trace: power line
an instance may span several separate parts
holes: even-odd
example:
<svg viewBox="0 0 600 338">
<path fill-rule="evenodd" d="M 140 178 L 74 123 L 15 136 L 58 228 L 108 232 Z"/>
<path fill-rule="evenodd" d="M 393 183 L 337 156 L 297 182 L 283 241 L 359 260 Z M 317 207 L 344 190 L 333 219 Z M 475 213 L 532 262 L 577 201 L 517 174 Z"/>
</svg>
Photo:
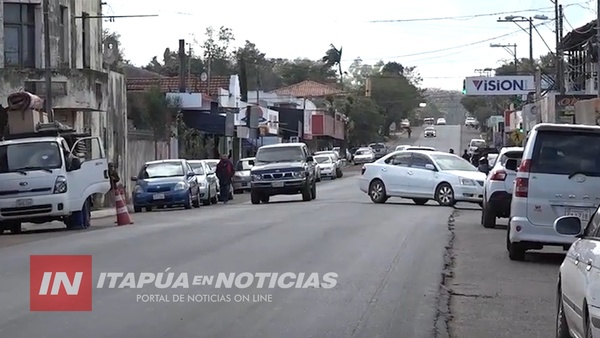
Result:
<svg viewBox="0 0 600 338">
<path fill-rule="evenodd" d="M 542 7 L 540 8 L 535 8 L 509 11 L 505 12 L 485 13 L 475 14 L 471 15 L 453 16 L 443 17 L 421 18 L 398 19 L 388 20 L 378 20 L 368 21 L 371 23 L 383 23 L 406 22 L 433 21 L 454 20 L 465 20 L 478 18 L 482 17 L 486 17 L 502 15 L 507 14 L 513 14 L 531 12 L 554 9 L 554 7 Z M 574 6 L 579 5 L 582 3 L 588 3 L 586 2 L 579 2 L 565 5 L 564 7 Z"/>
</svg>

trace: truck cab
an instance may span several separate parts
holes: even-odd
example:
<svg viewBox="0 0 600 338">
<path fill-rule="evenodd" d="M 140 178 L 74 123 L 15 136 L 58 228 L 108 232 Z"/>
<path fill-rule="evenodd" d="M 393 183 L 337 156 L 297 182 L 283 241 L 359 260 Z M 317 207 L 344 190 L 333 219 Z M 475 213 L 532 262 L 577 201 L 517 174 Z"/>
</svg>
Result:
<svg viewBox="0 0 600 338">
<path fill-rule="evenodd" d="M 86 134 L 78 134 L 71 128 L 56 128 L 54 123 L 38 125 L 36 132 L 10 135 L 4 137 L 0 142 L 0 233 L 8 229 L 13 233 L 20 233 L 22 223 L 34 223 L 38 224 L 54 221 L 64 222 L 68 229 L 85 228 L 89 225 L 91 210 L 91 197 L 95 194 L 106 194 L 110 189 L 108 166 L 101 140 Z"/>
</svg>

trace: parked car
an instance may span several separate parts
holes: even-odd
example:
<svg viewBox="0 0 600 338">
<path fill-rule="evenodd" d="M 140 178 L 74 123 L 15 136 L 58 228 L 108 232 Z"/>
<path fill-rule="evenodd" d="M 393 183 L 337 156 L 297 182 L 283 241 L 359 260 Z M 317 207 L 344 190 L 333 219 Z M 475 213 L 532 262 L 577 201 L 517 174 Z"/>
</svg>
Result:
<svg viewBox="0 0 600 338">
<path fill-rule="evenodd" d="M 563 216 L 578 216 L 584 224 L 588 222 L 598 206 L 600 199 L 600 127 L 583 125 L 551 124 L 544 123 L 534 126 L 530 132 L 517 173 L 511 205 L 510 219 L 507 234 L 507 249 L 511 260 L 524 260 L 526 250 L 541 249 L 545 246 L 559 246 L 567 250 L 576 238 L 556 234 L 552 227 L 557 218 Z M 516 160 L 506 164 L 507 169 L 516 169 Z"/>
<path fill-rule="evenodd" d="M 559 269 L 557 287 L 556 338 L 569 337 L 600 337 L 600 297 L 600 253 L 598 249 L 600 245 L 600 210 L 596 209 L 589 222 L 582 222 L 578 216 L 561 216 L 554 223 L 554 228 L 557 234 L 564 237 L 572 238 L 574 242 L 570 247 Z"/>
<path fill-rule="evenodd" d="M 410 126 L 410 121 L 407 119 L 403 119 L 401 122 L 401 128 L 409 128 Z"/>
<path fill-rule="evenodd" d="M 353 162 L 355 165 L 374 162 L 373 161 L 375 160 L 375 155 L 373 149 L 369 147 L 362 147 L 364 148 L 359 148 L 354 154 L 353 158 Z"/>
<path fill-rule="evenodd" d="M 472 117 L 467 117 L 465 121 L 465 126 L 468 127 L 475 127 L 479 124 L 476 118 Z"/>
<path fill-rule="evenodd" d="M 513 188 L 514 181 L 516 177 L 516 171 L 506 168 L 506 164 L 509 159 L 520 160 L 523 154 L 523 147 L 508 147 L 502 149 L 498 155 L 499 159 L 495 164 L 489 163 L 492 168 L 484 184 L 484 198 L 482 210 L 481 224 L 486 228 L 495 228 L 497 218 L 506 218 L 510 216 L 510 206 L 512 198 Z"/>
<path fill-rule="evenodd" d="M 337 166 L 332 157 L 328 155 L 314 155 L 314 161 L 316 162 L 318 174 L 319 174 L 318 178 L 327 177 L 331 179 L 335 179 L 338 177 L 336 171 L 337 173 Z"/>
<path fill-rule="evenodd" d="M 418 205 L 424 205 L 430 200 L 434 200 L 442 206 L 454 206 L 458 201 L 471 202 L 481 204 L 483 197 L 483 185 L 486 175 L 478 171 L 467 161 L 456 155 L 443 152 L 427 151 L 402 151 L 392 153 L 373 163 L 364 165 L 359 180 L 359 189 L 368 194 L 374 203 L 384 203 L 391 197 L 395 197 L 411 199 Z"/>
<path fill-rule="evenodd" d="M 444 118 L 438 118 L 436 124 L 439 125 L 446 125 L 446 119 Z"/>
<path fill-rule="evenodd" d="M 486 146 L 486 141 L 482 139 L 471 139 L 467 147 L 467 152 L 469 155 L 473 155 L 478 148 L 485 148 Z"/>
<path fill-rule="evenodd" d="M 302 201 L 310 201 L 316 199 L 316 166 L 313 158 L 310 154 L 305 143 L 283 143 L 263 146 L 258 149 L 251 171 L 252 180 L 251 185 L 251 204 L 268 203 L 271 196 L 282 195 L 289 195 L 302 194 Z"/>
<path fill-rule="evenodd" d="M 218 204 L 218 180 L 213 170 L 204 162 L 200 160 L 189 160 L 188 162 L 192 169 L 196 175 L 199 187 L 200 193 L 200 197 L 203 205 Z"/>
<path fill-rule="evenodd" d="M 335 171 L 337 178 L 341 178 L 343 176 L 343 172 L 342 170 L 343 164 L 341 160 L 337 151 L 333 150 L 329 151 L 318 151 L 313 154 L 315 156 L 322 155 L 326 155 L 331 157 L 335 164 Z"/>
<path fill-rule="evenodd" d="M 216 168 L 220 160 L 216 159 L 206 159 L 204 160 L 200 160 L 205 163 L 210 167 L 211 171 L 216 173 Z M 232 200 L 234 197 L 234 192 L 233 185 L 230 185 L 229 199 Z M 217 177 L 218 188 L 219 200 L 220 198 L 220 184 Z"/>
<path fill-rule="evenodd" d="M 425 138 L 432 137 L 436 137 L 436 131 L 434 127 L 433 126 L 429 126 L 424 129 L 424 136 Z"/>
<path fill-rule="evenodd" d="M 382 143 L 372 143 L 368 145 L 368 146 L 373 149 L 373 152 L 375 156 L 375 159 L 378 159 L 388 154 L 387 147 Z"/>
<path fill-rule="evenodd" d="M 130 179 L 136 183 L 133 193 L 133 204 L 135 212 L 141 212 L 144 207 L 146 211 L 150 211 L 155 207 L 167 207 L 182 206 L 189 210 L 193 207 L 199 207 L 201 200 L 197 178 L 189 164 L 186 160 L 178 159 L 172 160 L 165 160 L 153 161 L 145 163 L 137 176 L 134 176 Z"/>
<path fill-rule="evenodd" d="M 252 167 L 251 163 L 253 163 L 256 158 L 252 157 L 250 158 L 245 158 L 241 159 L 236 163 L 235 168 L 235 173 L 233 178 L 232 185 L 233 190 L 236 194 L 251 190 L 251 179 L 250 172 Z"/>
</svg>

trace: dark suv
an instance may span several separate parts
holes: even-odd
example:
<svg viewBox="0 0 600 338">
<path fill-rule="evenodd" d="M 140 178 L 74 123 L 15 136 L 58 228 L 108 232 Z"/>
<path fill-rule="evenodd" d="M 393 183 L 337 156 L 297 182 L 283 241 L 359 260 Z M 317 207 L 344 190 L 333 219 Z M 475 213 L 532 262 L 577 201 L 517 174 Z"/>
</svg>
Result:
<svg viewBox="0 0 600 338">
<path fill-rule="evenodd" d="M 309 201 L 316 198 L 316 178 L 315 171 L 316 166 L 306 144 L 302 143 L 284 143 L 279 144 L 263 146 L 258 149 L 251 171 L 251 200 L 252 204 L 268 203 L 270 196 L 281 195 L 289 195 L 302 194 L 302 201 Z"/>
</svg>

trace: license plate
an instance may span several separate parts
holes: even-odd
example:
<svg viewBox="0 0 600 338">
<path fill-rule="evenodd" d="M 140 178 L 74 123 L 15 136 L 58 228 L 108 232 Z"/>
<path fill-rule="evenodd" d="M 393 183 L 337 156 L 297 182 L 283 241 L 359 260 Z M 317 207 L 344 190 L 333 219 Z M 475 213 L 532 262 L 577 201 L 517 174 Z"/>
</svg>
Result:
<svg viewBox="0 0 600 338">
<path fill-rule="evenodd" d="M 273 182 L 272 185 L 274 187 L 282 187 L 284 186 L 284 182 Z"/>
<path fill-rule="evenodd" d="M 33 204 L 33 200 L 31 199 L 18 199 L 16 202 L 16 206 L 19 207 L 25 207 L 32 206 Z"/>
<path fill-rule="evenodd" d="M 568 208 L 565 214 L 567 216 L 575 216 L 581 219 L 582 222 L 586 222 L 589 221 L 590 217 L 590 211 L 585 209 L 574 209 Z"/>
<path fill-rule="evenodd" d="M 163 194 L 154 194 L 153 197 L 154 200 L 160 200 L 165 199 L 165 195 Z"/>
</svg>

